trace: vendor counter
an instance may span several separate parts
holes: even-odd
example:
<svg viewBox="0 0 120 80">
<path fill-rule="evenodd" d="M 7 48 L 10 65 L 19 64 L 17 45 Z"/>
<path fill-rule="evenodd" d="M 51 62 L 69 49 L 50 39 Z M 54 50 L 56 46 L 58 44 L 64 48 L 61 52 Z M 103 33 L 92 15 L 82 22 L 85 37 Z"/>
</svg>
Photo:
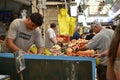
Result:
<svg viewBox="0 0 120 80">
<path fill-rule="evenodd" d="M 24 56 L 26 67 L 26 69 L 22 71 L 23 75 L 23 79 L 26 80 L 95 80 L 95 73 L 96 63 L 94 58 L 82 57 L 78 57 L 62 56 L 47 56 L 31 54 L 25 54 Z M 14 55 L 11 53 L 0 53 L 0 74 L 3 75 L 10 75 L 11 80 L 20 80 L 19 74 L 16 71 Z"/>
</svg>

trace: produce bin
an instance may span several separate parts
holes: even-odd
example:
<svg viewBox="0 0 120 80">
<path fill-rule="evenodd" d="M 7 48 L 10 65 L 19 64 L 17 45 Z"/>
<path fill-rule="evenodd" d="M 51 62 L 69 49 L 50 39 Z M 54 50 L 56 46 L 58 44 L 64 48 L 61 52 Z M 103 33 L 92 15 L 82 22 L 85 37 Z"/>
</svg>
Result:
<svg viewBox="0 0 120 80">
<path fill-rule="evenodd" d="M 95 80 L 95 73 L 96 63 L 94 58 L 84 57 L 79 57 L 63 56 L 47 56 L 31 54 L 25 54 L 24 56 L 26 67 L 26 69 L 22 71 L 23 75 L 23 79 L 26 80 Z M 5 75 L 10 75 L 11 80 L 20 80 L 20 78 L 19 73 L 18 75 L 16 71 L 14 55 L 11 53 L 0 53 L 0 74 Z"/>
</svg>

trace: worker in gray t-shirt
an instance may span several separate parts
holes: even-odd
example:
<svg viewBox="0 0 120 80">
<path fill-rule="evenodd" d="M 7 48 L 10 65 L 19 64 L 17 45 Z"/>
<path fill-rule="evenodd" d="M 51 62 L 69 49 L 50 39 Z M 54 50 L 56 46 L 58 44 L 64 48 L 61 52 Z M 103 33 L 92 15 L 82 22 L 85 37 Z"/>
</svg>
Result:
<svg viewBox="0 0 120 80">
<path fill-rule="evenodd" d="M 1 43 L 1 52 L 15 52 L 21 50 L 26 51 L 24 52 L 28 52 L 28 51 L 31 46 L 31 45 L 35 44 L 38 49 L 37 53 L 41 53 L 39 54 L 43 53 L 44 45 L 41 34 L 41 31 L 39 27 L 37 26 L 41 26 L 43 22 L 43 16 L 41 14 L 37 13 L 35 13 L 31 14 L 28 18 L 24 19 L 15 19 L 10 25 L 5 41 L 4 41 L 2 45 Z"/>
<path fill-rule="evenodd" d="M 99 54 L 100 54 L 108 50 L 112 37 L 114 33 L 115 32 L 111 29 L 107 29 L 102 27 L 100 23 L 96 22 L 94 22 L 91 26 L 92 30 L 96 33 L 94 37 L 84 46 L 81 48 L 82 50 L 89 49 L 93 49 L 98 50 Z M 106 80 L 105 77 L 106 79 L 105 75 L 106 76 L 107 60 L 107 56 L 101 56 L 100 59 L 100 66 L 101 66 L 98 70 L 98 68 L 96 69 L 100 72 L 97 73 L 101 76 L 99 78 L 99 76 L 97 77 L 101 80 Z"/>
</svg>

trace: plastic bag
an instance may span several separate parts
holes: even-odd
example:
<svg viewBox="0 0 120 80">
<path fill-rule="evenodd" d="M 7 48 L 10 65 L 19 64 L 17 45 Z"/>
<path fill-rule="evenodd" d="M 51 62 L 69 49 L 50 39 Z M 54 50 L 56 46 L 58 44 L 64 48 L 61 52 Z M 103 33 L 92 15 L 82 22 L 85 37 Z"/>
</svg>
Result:
<svg viewBox="0 0 120 80">
<path fill-rule="evenodd" d="M 69 28 L 69 35 L 72 36 L 73 36 L 74 31 L 76 24 L 76 18 L 72 17 L 70 17 Z"/>
<path fill-rule="evenodd" d="M 67 10 L 63 8 L 61 9 L 60 10 L 60 14 L 58 14 L 58 21 L 59 29 L 59 33 L 63 35 L 68 35 L 69 33 L 69 26 L 70 18 L 68 14 L 67 15 Z"/>
</svg>

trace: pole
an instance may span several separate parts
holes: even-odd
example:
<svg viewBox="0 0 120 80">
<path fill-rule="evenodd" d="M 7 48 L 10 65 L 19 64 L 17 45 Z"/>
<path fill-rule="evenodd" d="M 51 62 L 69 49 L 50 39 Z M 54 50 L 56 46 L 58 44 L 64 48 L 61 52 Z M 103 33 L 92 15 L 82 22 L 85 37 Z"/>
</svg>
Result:
<svg viewBox="0 0 120 80">
<path fill-rule="evenodd" d="M 22 71 L 18 74 L 20 74 L 20 80 L 23 80 L 23 75 Z"/>
<path fill-rule="evenodd" d="M 64 0 L 65 4 L 65 9 L 68 10 L 67 5 L 67 4 L 66 0 Z"/>
</svg>

